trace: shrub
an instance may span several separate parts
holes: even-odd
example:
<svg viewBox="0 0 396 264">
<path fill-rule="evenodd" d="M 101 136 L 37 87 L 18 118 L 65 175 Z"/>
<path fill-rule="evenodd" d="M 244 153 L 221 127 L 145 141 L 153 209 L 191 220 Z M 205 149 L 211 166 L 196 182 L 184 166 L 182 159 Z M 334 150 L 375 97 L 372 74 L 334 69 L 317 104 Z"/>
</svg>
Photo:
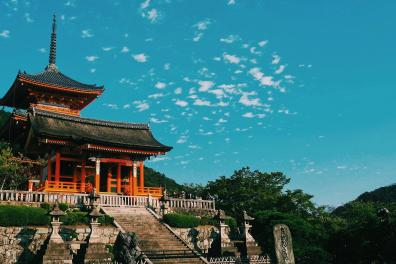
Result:
<svg viewBox="0 0 396 264">
<path fill-rule="evenodd" d="M 98 218 L 99 223 L 101 223 L 103 225 L 113 225 L 114 221 L 114 218 L 110 216 L 106 215 L 104 215 Z"/>
<path fill-rule="evenodd" d="M 85 224 L 89 224 L 89 218 L 87 213 L 85 212 L 68 212 L 68 213 L 60 218 L 60 221 L 63 222 L 64 225 L 74 225 Z"/>
<path fill-rule="evenodd" d="M 41 208 L 37 208 L 24 206 L 0 205 L 0 226 L 16 226 L 39 225 L 47 225 L 49 222 L 49 217 L 46 210 Z"/>
<path fill-rule="evenodd" d="M 197 227 L 200 223 L 200 219 L 192 215 L 169 213 L 171 214 L 166 214 L 163 219 L 165 223 L 166 223 L 172 227 L 181 228 L 190 228 Z"/>
<path fill-rule="evenodd" d="M 60 210 L 65 211 L 69 208 L 68 205 L 69 204 L 63 203 L 59 203 L 59 208 Z"/>
<path fill-rule="evenodd" d="M 51 205 L 48 203 L 44 202 L 40 204 L 40 206 L 41 208 L 46 210 L 48 213 L 51 209 Z"/>
</svg>

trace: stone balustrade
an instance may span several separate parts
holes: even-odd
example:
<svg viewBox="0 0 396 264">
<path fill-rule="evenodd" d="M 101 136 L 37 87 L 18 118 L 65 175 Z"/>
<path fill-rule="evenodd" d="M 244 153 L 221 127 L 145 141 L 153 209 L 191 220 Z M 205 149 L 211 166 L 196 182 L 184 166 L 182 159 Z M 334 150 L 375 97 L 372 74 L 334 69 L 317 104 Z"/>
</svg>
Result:
<svg viewBox="0 0 396 264">
<path fill-rule="evenodd" d="M 66 203 L 70 205 L 89 205 L 89 194 L 71 193 L 62 193 L 42 192 L 26 191 L 4 190 L 0 190 L 0 202 L 21 203 L 41 203 L 45 202 L 50 203 L 55 203 L 55 201 L 62 203 Z M 145 196 L 132 196 L 120 195 L 100 194 L 99 204 L 103 207 L 137 207 L 150 206 L 153 208 L 160 209 L 164 202 L 159 197 Z M 169 209 L 187 209 L 209 211 L 215 211 L 215 204 L 214 200 L 191 199 L 169 198 L 165 201 Z"/>
</svg>

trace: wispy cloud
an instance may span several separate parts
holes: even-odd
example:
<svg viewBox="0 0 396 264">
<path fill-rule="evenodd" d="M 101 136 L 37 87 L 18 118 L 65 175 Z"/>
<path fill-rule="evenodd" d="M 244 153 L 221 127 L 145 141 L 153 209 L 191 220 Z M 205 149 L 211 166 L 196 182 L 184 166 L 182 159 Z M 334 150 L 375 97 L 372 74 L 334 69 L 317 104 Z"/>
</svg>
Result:
<svg viewBox="0 0 396 264">
<path fill-rule="evenodd" d="M 93 62 L 99 59 L 99 57 L 95 55 L 90 55 L 92 56 L 86 56 L 85 59 L 89 62 Z"/>
<path fill-rule="evenodd" d="M 148 60 L 148 56 L 143 53 L 139 53 L 141 54 L 136 54 L 132 55 L 133 59 L 138 62 L 143 63 L 147 61 Z"/>
<path fill-rule="evenodd" d="M 86 30 L 82 30 L 81 33 L 81 37 L 84 38 L 90 38 L 94 37 L 94 35 L 91 31 L 90 29 L 84 29 Z"/>
<path fill-rule="evenodd" d="M 231 55 L 226 53 L 223 54 L 223 59 L 228 62 L 233 64 L 237 64 L 240 63 L 241 59 L 235 55 Z"/>
<path fill-rule="evenodd" d="M 10 36 L 10 31 L 8 30 L 2 30 L 4 31 L 0 32 L 0 37 L 5 38 L 9 38 Z"/>
</svg>

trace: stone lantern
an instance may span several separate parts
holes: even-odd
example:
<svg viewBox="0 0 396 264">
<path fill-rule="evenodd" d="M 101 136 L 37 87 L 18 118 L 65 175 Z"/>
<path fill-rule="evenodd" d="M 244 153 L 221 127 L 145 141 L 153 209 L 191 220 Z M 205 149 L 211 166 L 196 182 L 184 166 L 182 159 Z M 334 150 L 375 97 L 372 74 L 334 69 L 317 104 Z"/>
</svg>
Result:
<svg viewBox="0 0 396 264">
<path fill-rule="evenodd" d="M 93 188 L 92 192 L 90 193 L 88 197 L 90 201 L 90 205 L 91 209 L 93 209 L 99 205 L 99 201 L 98 200 L 100 199 L 100 195 L 96 192 L 96 188 Z"/>
<path fill-rule="evenodd" d="M 163 195 L 160 199 L 161 203 L 161 208 L 160 206 L 161 212 L 162 217 L 168 213 L 169 207 L 169 202 L 170 200 L 167 193 L 166 188 L 163 193 Z"/>
<path fill-rule="evenodd" d="M 61 226 L 62 222 L 60 222 L 60 216 L 66 215 L 65 214 L 65 212 L 61 211 L 59 207 L 58 201 L 57 200 L 52 211 L 49 213 L 52 218 L 51 224 L 52 228 L 52 232 L 50 237 L 50 241 L 57 243 L 63 243 L 63 241 L 60 235 L 59 236 L 60 224 Z"/>
<path fill-rule="evenodd" d="M 216 218 L 219 222 L 219 226 L 220 244 L 221 251 L 220 252 L 221 255 L 226 254 L 236 255 L 237 252 L 229 236 L 230 231 L 230 227 L 226 224 L 226 220 L 231 218 L 228 216 L 226 216 L 225 212 L 222 210 L 218 210 L 218 214 L 217 214 Z"/>
<path fill-rule="evenodd" d="M 252 227 L 251 223 L 254 219 L 253 217 L 249 216 L 245 210 L 243 212 L 242 219 L 243 223 L 242 230 L 243 232 L 242 237 L 245 243 L 246 247 L 246 254 L 249 256 L 259 255 L 262 253 L 261 249 L 258 245 L 253 237 L 250 232 L 251 227 Z"/>
</svg>

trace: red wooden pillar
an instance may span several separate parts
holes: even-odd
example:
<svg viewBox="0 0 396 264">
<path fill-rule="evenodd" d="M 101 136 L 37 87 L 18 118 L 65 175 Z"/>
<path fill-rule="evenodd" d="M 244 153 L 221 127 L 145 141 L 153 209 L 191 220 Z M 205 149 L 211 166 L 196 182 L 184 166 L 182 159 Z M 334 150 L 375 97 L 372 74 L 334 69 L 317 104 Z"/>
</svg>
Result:
<svg viewBox="0 0 396 264">
<path fill-rule="evenodd" d="M 133 162 L 133 168 L 132 166 L 133 174 L 133 195 L 138 195 L 137 177 L 137 173 L 136 162 Z"/>
<path fill-rule="evenodd" d="M 107 192 L 109 192 L 109 194 L 112 190 L 112 185 L 111 187 L 112 181 L 111 182 L 112 176 L 112 168 L 110 167 L 108 168 L 107 179 Z"/>
<path fill-rule="evenodd" d="M 100 193 L 100 159 L 96 159 L 96 170 L 94 186 L 96 190 L 96 192 Z"/>
<path fill-rule="evenodd" d="M 144 190 L 144 164 L 142 160 L 140 163 L 140 173 L 139 171 L 140 177 L 140 187 L 142 190 L 143 192 Z"/>
<path fill-rule="evenodd" d="M 116 190 L 117 193 L 121 193 L 121 163 L 118 163 L 117 172 L 117 176 L 116 183 L 117 181 Z"/>
<path fill-rule="evenodd" d="M 51 181 L 52 179 L 51 180 L 52 175 L 51 160 L 51 156 L 48 157 L 47 172 L 47 180 Z"/>
<path fill-rule="evenodd" d="M 56 187 L 58 187 L 60 180 L 60 172 L 61 160 L 60 162 L 61 155 L 59 151 L 59 150 L 56 151 L 55 168 L 55 183 Z"/>
<path fill-rule="evenodd" d="M 85 164 L 86 166 L 85 162 L 85 158 L 83 161 L 82 159 L 81 172 L 81 182 L 80 189 L 81 187 L 80 191 L 82 192 L 85 192 L 85 185 L 86 175 Z"/>
<path fill-rule="evenodd" d="M 134 191 L 133 176 L 133 167 L 131 167 L 133 166 L 129 167 L 129 195 L 132 196 L 134 195 Z"/>
</svg>

